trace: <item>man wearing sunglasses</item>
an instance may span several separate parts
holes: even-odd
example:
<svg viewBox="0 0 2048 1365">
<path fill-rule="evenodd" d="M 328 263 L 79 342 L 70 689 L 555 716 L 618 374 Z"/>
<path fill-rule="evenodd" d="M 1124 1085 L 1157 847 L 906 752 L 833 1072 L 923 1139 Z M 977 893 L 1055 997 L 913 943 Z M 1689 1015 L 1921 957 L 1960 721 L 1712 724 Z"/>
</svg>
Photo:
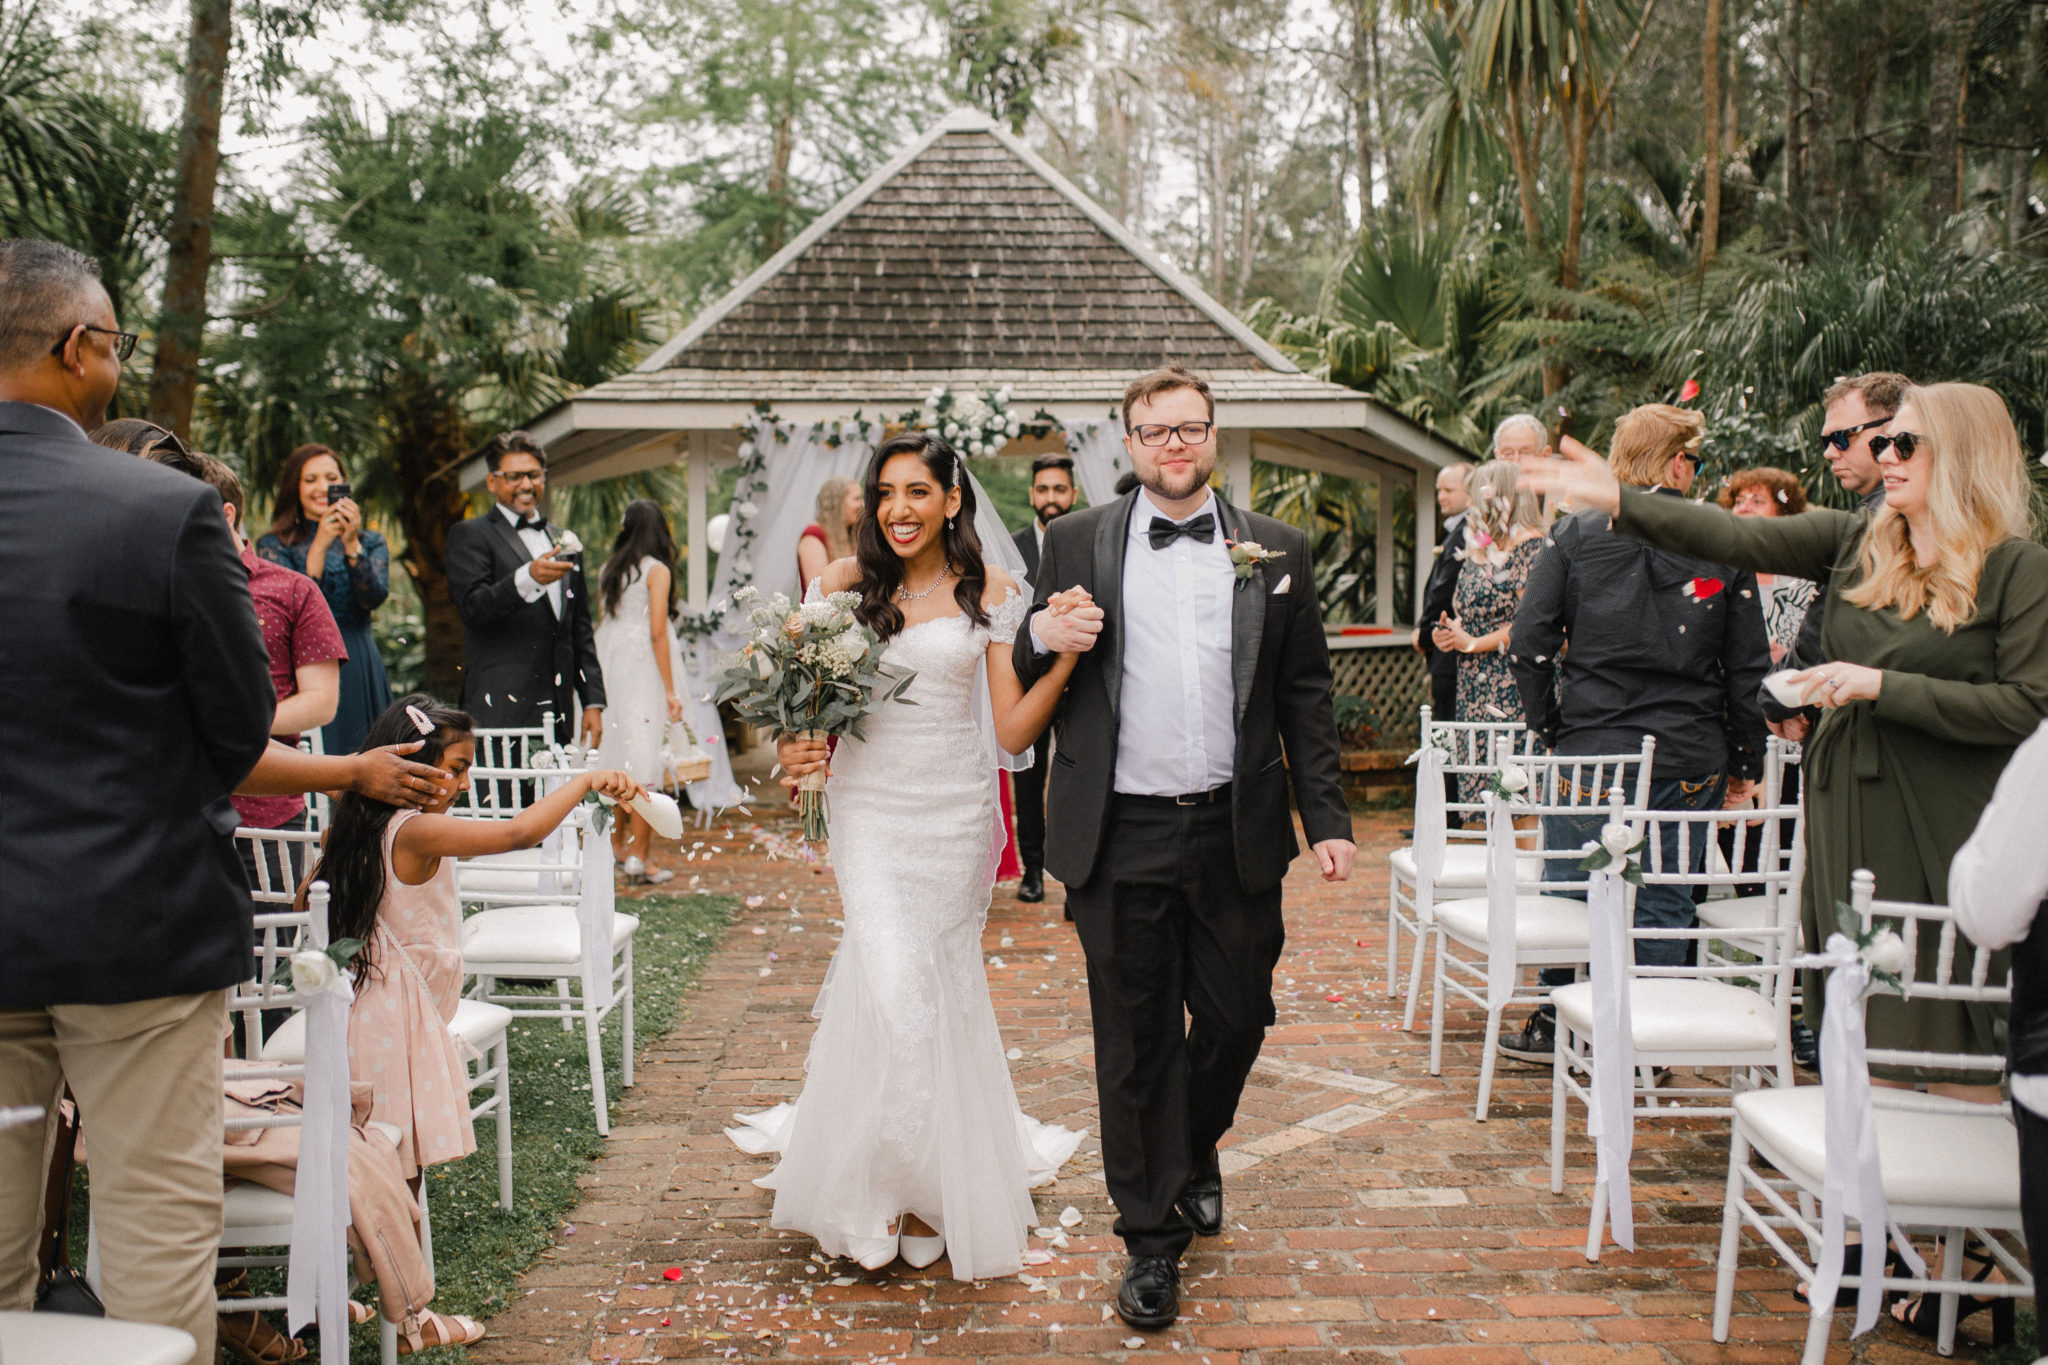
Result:
<svg viewBox="0 0 2048 1365">
<path fill-rule="evenodd" d="M 1884 505 L 1884 484 L 1871 441 L 1894 416 L 1911 381 L 1899 373 L 1878 371 L 1837 380 L 1823 395 L 1824 415 L 1821 430 L 1822 453 L 1839 483 L 1860 498 L 1864 511 L 1873 512 Z M 1760 695 L 1763 713 L 1773 733 L 1790 742 L 1803 742 L 1819 713 L 1818 707 L 1786 708 L 1765 689 Z M 1807 612 L 1790 655 L 1781 662 L 1784 669 L 1805 669 L 1826 661 L 1820 638 L 1824 612 L 1816 608 Z"/>
</svg>

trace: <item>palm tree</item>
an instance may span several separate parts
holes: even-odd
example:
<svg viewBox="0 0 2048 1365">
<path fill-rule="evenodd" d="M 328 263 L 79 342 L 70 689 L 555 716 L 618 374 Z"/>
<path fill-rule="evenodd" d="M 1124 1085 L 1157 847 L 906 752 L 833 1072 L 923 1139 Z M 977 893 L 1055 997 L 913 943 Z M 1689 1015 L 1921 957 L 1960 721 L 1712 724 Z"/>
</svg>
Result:
<svg viewBox="0 0 2048 1365">
<path fill-rule="evenodd" d="M 395 515 L 405 539 L 403 562 L 420 592 L 426 637 L 425 669 L 431 686 L 452 692 L 460 663 L 461 629 L 444 573 L 445 532 L 467 509 L 459 473 L 491 431 L 515 425 L 562 397 L 622 370 L 651 342 L 649 308 L 617 275 L 609 243 L 633 226 L 617 190 L 597 185 L 557 203 L 542 190 L 542 145 L 532 129 L 507 113 L 436 110 L 373 127 L 337 108 L 317 122 L 310 181 L 296 213 L 250 204 L 231 217 L 232 256 L 244 281 L 237 313 L 263 321 L 231 338 L 213 369 L 210 423 L 260 477 L 300 441 L 319 438 L 351 456 L 360 495 Z"/>
</svg>

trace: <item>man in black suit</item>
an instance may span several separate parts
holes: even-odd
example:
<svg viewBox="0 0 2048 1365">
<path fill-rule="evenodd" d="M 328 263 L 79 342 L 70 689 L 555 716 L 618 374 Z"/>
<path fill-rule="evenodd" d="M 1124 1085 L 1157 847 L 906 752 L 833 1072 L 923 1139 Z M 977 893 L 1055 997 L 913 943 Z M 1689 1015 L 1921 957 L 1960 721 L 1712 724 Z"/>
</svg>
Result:
<svg viewBox="0 0 2048 1365">
<path fill-rule="evenodd" d="M 482 727 L 537 728 L 546 712 L 554 715 L 557 740 L 573 739 L 577 700 L 581 700 L 584 743 L 593 748 L 600 742 L 605 698 L 578 544 L 553 536 L 539 504 L 546 480 L 544 448 L 526 432 L 512 431 L 494 436 L 484 451 L 494 506 L 483 515 L 460 522 L 448 531 L 445 564 L 451 592 L 465 627 L 464 707 Z"/>
<path fill-rule="evenodd" d="M 1436 501 L 1445 518 L 1435 560 L 1425 585 L 1420 625 L 1411 637 L 1412 646 L 1424 654 L 1430 678 L 1434 719 L 1442 721 L 1456 720 L 1456 657 L 1435 647 L 1430 629 L 1453 610 L 1453 599 L 1466 545 L 1467 476 L 1473 466 L 1457 465 L 1441 468 L 1436 477 Z"/>
<path fill-rule="evenodd" d="M 1214 410 L 1206 384 L 1186 369 L 1172 365 L 1133 381 L 1124 395 L 1126 446 L 1143 487 L 1109 504 L 1056 519 L 1045 540 L 1033 614 L 1019 631 L 1012 658 L 1027 687 L 1055 652 L 1086 651 L 1062 701 L 1050 783 L 1048 870 L 1064 882 L 1087 959 L 1106 1185 L 1119 1213 L 1115 1229 L 1132 1254 L 1115 1305 L 1136 1328 L 1164 1328 L 1178 1315 L 1178 1257 L 1195 1235 L 1221 1232 L 1224 1203 L 1216 1144 L 1232 1125 L 1240 1093 L 1275 1014 L 1270 981 L 1284 942 L 1280 882 L 1298 849 L 1288 803 L 1289 782 L 1324 878 L 1347 879 L 1355 855 L 1331 702 L 1331 671 L 1305 535 L 1295 528 L 1224 503 L 1207 486 L 1216 461 Z M 1051 593 L 1082 586 L 1094 605 L 1060 613 L 1044 610 Z"/>
<path fill-rule="evenodd" d="M 1024 902 L 1040 902 L 1044 900 L 1045 785 L 1050 746 L 1048 731 L 1035 743 L 1033 766 L 1013 773 L 1018 843 L 1023 872 L 1016 898 Z M 1060 516 L 1072 511 L 1076 500 L 1072 459 L 1060 453 L 1036 457 L 1031 466 L 1030 500 L 1035 514 L 1031 525 L 1015 533 L 1013 539 L 1024 560 L 1027 574 L 1035 580 L 1039 569 L 1041 548 L 1049 525 Z"/>
<path fill-rule="evenodd" d="M 274 703 L 265 650 L 240 560 L 215 490 L 176 471 L 90 443 L 136 338 L 121 331 L 92 260 L 53 242 L 0 240 L 0 569 L 10 587 L 0 598 L 0 756 L 11 780 L 0 800 L 0 1106 L 54 1106 L 68 1082 L 91 1138 L 94 1211 L 102 1257 L 101 1295 L 112 1317 L 177 1326 L 194 1335 L 204 1365 L 214 1360 L 213 1260 L 222 1217 L 220 1142 L 224 989 L 253 972 L 250 902 L 232 836 L 238 820 L 227 798 L 265 754 Z M 32 1123 L 0 1131 L 0 1310 L 27 1310 L 34 1295 L 48 1126 Z"/>
</svg>

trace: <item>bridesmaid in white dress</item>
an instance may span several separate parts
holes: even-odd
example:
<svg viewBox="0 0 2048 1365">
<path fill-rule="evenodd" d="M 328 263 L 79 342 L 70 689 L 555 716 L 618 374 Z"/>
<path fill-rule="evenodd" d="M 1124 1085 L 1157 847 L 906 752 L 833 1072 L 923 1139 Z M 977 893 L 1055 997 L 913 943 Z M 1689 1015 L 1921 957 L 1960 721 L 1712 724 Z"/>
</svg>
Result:
<svg viewBox="0 0 2048 1365">
<path fill-rule="evenodd" d="M 675 688 L 671 595 L 676 546 L 659 504 L 646 498 L 629 503 L 612 549 L 600 572 L 601 619 L 596 631 L 596 647 L 607 694 L 606 719 L 594 766 L 626 772 L 650 789 L 668 785 L 666 742 L 669 725 L 682 721 L 683 707 Z M 671 871 L 646 867 L 654 831 L 640 814 L 620 810 L 612 828 L 613 848 L 628 882 L 660 884 L 674 877 Z"/>
<path fill-rule="evenodd" d="M 973 526 L 974 499 L 955 451 L 935 435 L 909 432 L 883 443 L 869 466 L 855 558 L 833 562 L 813 590 L 857 592 L 859 617 L 889 643 L 886 662 L 916 670 L 907 705 L 890 704 L 867 718 L 865 739 L 845 739 L 830 762 L 832 848 L 846 928 L 813 1012 L 819 1019 L 800 1096 L 726 1131 L 745 1151 L 780 1153 L 781 1162 L 757 1183 L 777 1191 L 771 1226 L 810 1234 L 824 1251 L 879 1269 L 898 1257 L 922 1267 L 947 1254 L 954 1279 L 971 1280 L 1018 1273 L 1035 1218 L 1030 1189 L 1051 1180 L 1084 1134 L 1028 1119 L 1018 1106 L 989 994 L 980 948 L 995 860 L 996 765 L 992 747 L 1021 753 L 1047 725 L 1077 656 L 1066 656 L 1027 694 L 1010 666 L 1010 644 L 1028 606 L 1014 578 L 984 564 Z M 784 739 L 779 756 L 795 776 L 825 764 L 825 745 Z M 1081 598 L 1060 601 L 1057 609 L 1100 613 Z"/>
</svg>

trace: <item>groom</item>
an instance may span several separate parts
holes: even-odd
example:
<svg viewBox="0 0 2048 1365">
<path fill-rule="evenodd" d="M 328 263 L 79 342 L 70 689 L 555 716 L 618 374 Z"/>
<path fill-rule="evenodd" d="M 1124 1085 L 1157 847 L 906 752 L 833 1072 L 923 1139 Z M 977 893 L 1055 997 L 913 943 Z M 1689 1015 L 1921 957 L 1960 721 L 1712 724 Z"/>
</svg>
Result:
<svg viewBox="0 0 2048 1365">
<path fill-rule="evenodd" d="M 1117 1295 L 1118 1314 L 1134 1328 L 1165 1328 L 1178 1316 L 1179 1257 L 1194 1236 L 1220 1233 L 1224 1208 L 1217 1150 L 1275 1012 L 1270 982 L 1284 942 L 1280 883 L 1297 849 L 1288 803 L 1288 781 L 1325 880 L 1346 880 L 1355 855 L 1331 702 L 1331 674 L 1305 536 L 1298 529 L 1226 504 L 1209 489 L 1218 443 L 1209 387 L 1188 369 L 1173 364 L 1132 381 L 1124 395 L 1125 445 L 1141 487 L 1104 506 L 1062 516 L 1047 527 L 1033 612 L 1012 653 L 1027 688 L 1057 652 L 1086 651 L 1063 699 L 1050 783 L 1047 869 L 1064 883 L 1088 966 L 1105 1176 L 1131 1260 Z M 1064 613 L 1043 610 L 1051 593 L 1080 585 L 1096 605 Z"/>
</svg>

